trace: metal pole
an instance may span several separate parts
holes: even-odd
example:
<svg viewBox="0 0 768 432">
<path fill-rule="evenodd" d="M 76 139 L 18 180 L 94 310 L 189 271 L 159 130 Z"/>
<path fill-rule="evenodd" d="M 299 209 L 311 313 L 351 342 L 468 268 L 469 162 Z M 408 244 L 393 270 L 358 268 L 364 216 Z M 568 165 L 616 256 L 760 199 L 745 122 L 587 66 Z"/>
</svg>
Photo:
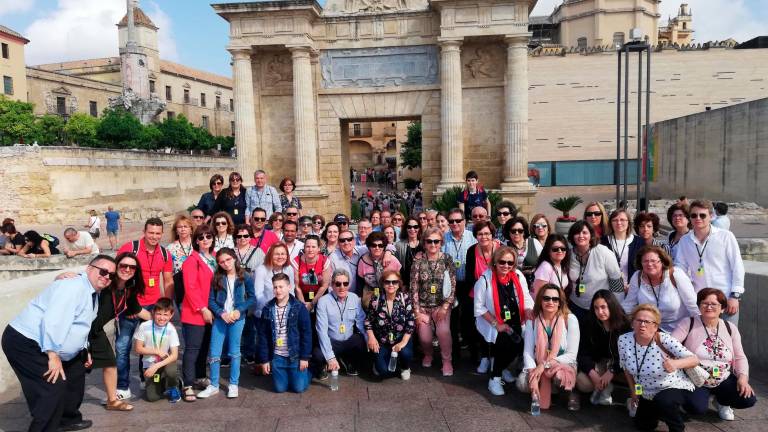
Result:
<svg viewBox="0 0 768 432">
<path fill-rule="evenodd" d="M 624 99 L 624 148 L 623 171 L 623 199 L 626 203 L 627 197 L 627 189 L 628 175 L 627 171 L 628 163 L 627 156 L 628 158 L 628 113 L 629 85 L 629 46 L 625 45 L 624 53 L 625 57 L 625 77 L 624 88 L 625 92 Z"/>
<path fill-rule="evenodd" d="M 650 154 L 649 149 L 650 135 L 649 124 L 650 100 L 651 70 L 651 46 L 649 43 L 647 46 L 646 71 L 646 102 L 645 125 L 646 134 L 645 139 L 645 152 L 646 156 L 645 165 L 645 175 L 644 194 L 647 206 L 649 204 L 648 200 L 649 194 Z"/>
<path fill-rule="evenodd" d="M 641 159 L 642 139 L 641 135 L 642 117 L 642 84 L 643 50 L 638 51 L 638 74 L 637 107 L 637 135 L 636 140 L 637 144 L 636 155 L 637 153 L 636 166 L 636 209 L 641 210 L 640 203 Z"/>
<path fill-rule="evenodd" d="M 616 128 L 616 159 L 614 169 L 614 178 L 616 186 L 616 208 L 618 208 L 620 199 L 620 172 L 621 150 L 621 95 L 622 83 L 621 79 L 622 65 L 622 50 L 617 50 L 618 65 L 617 88 L 617 94 L 616 105 L 617 109 Z"/>
</svg>

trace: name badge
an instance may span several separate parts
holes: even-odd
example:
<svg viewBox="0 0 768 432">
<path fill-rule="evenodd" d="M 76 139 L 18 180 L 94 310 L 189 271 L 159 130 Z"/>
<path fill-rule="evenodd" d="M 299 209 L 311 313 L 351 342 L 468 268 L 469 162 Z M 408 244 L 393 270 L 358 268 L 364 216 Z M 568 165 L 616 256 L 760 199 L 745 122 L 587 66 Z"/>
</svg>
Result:
<svg viewBox="0 0 768 432">
<path fill-rule="evenodd" d="M 160 374 L 154 374 L 153 377 L 153 382 L 158 383 L 160 382 Z"/>
<path fill-rule="evenodd" d="M 234 209 L 233 213 L 234 215 L 238 215 L 239 214 L 239 210 L 238 209 Z"/>
<path fill-rule="evenodd" d="M 148 282 L 148 284 L 150 287 L 154 287 L 155 285 L 155 280 L 154 278 L 150 278 Z"/>
<path fill-rule="evenodd" d="M 454 261 L 454 262 L 456 269 L 459 269 L 461 265 L 461 262 L 458 260 Z"/>
<path fill-rule="evenodd" d="M 282 337 L 278 337 L 276 341 L 276 346 L 278 347 L 282 347 L 284 344 L 284 339 Z"/>
<path fill-rule="evenodd" d="M 697 269 L 696 274 L 698 276 L 703 276 L 704 274 L 704 270 L 703 266 L 701 266 Z"/>
<path fill-rule="evenodd" d="M 640 396 L 644 395 L 643 394 L 643 388 L 642 384 L 635 384 L 634 389 L 634 391 L 635 395 Z"/>
<path fill-rule="evenodd" d="M 380 292 L 378 287 L 376 288 L 374 288 L 373 291 L 375 297 L 379 297 L 379 292 Z"/>
<path fill-rule="evenodd" d="M 504 318 L 506 320 L 504 321 L 512 319 L 511 318 L 511 312 L 509 310 L 505 310 Z"/>
<path fill-rule="evenodd" d="M 315 296 L 315 293 L 312 291 L 311 290 L 308 294 L 310 300 L 313 300 Z"/>
<path fill-rule="evenodd" d="M 715 378 L 719 378 L 721 374 L 720 368 L 716 366 L 714 366 L 712 372 L 712 376 Z"/>
<path fill-rule="evenodd" d="M 394 335 L 391 331 L 388 336 L 389 342 L 392 343 L 394 342 Z"/>
<path fill-rule="evenodd" d="M 339 326 L 339 332 L 342 334 L 344 334 L 346 330 L 346 328 L 345 324 L 341 323 Z"/>
<path fill-rule="evenodd" d="M 584 294 L 586 291 L 586 285 L 584 283 L 580 283 L 578 286 L 578 291 L 580 294 Z"/>
<path fill-rule="evenodd" d="M 430 290 L 431 294 L 436 294 L 437 292 L 437 286 L 436 284 L 432 284 L 430 287 Z"/>
</svg>

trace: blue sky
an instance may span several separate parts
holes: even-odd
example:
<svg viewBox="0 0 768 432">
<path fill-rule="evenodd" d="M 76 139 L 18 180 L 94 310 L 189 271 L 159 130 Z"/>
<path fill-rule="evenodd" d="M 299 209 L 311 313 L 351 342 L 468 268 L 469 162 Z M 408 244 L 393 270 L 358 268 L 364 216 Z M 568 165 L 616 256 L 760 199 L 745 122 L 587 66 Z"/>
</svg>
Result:
<svg viewBox="0 0 768 432">
<path fill-rule="evenodd" d="M 0 0 L 0 23 L 20 32 L 32 42 L 26 48 L 27 65 L 117 55 L 117 32 L 114 25 L 124 14 L 126 0 Z M 230 57 L 224 48 L 228 41 L 228 24 L 213 12 L 209 1 L 193 0 L 141 0 L 141 6 L 160 29 L 160 49 L 162 58 L 226 76 L 231 76 Z M 693 12 L 696 41 L 722 40 L 729 37 L 742 41 L 758 35 L 768 35 L 768 8 L 765 0 L 687 0 Z M 548 15 L 561 0 L 539 0 L 533 15 Z M 660 7 L 663 19 L 675 14 L 681 1 L 663 0 Z"/>
</svg>

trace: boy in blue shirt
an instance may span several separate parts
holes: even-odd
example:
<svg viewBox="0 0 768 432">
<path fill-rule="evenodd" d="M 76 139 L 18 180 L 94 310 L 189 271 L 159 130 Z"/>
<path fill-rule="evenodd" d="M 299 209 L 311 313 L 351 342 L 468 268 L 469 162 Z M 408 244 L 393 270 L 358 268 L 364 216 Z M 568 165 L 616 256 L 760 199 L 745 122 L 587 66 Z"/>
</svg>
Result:
<svg viewBox="0 0 768 432">
<path fill-rule="evenodd" d="M 491 207 L 487 192 L 484 189 L 478 182 L 479 178 L 477 174 L 473 169 L 466 174 L 465 178 L 467 186 L 459 195 L 457 199 L 458 206 L 464 213 L 465 219 L 470 220 L 472 209 L 476 207 L 484 207 L 490 215 L 491 211 Z"/>
<path fill-rule="evenodd" d="M 178 376 L 177 361 L 180 342 L 177 331 L 170 321 L 174 313 L 174 307 L 172 301 L 164 296 L 157 301 L 152 312 L 153 320 L 141 323 L 134 335 L 134 349 L 136 353 L 143 356 L 142 361 L 143 374 L 146 379 L 146 397 L 148 401 L 152 402 L 162 399 L 163 395 L 167 393 L 170 403 L 175 403 L 181 399 Z"/>
</svg>

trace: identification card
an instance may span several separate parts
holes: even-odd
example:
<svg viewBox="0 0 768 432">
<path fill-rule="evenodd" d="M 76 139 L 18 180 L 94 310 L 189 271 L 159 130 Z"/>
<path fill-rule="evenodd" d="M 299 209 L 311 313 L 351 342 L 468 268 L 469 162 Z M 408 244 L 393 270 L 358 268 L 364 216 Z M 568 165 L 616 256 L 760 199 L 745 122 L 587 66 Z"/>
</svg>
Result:
<svg viewBox="0 0 768 432">
<path fill-rule="evenodd" d="M 311 290 L 308 294 L 310 300 L 313 300 L 315 296 L 315 293 L 312 291 Z"/>
<path fill-rule="evenodd" d="M 342 334 L 344 334 L 346 330 L 346 328 L 345 324 L 341 323 L 339 326 L 339 332 Z"/>
<path fill-rule="evenodd" d="M 154 374 L 153 377 L 153 382 L 158 383 L 160 382 L 160 374 Z"/>
<path fill-rule="evenodd" d="M 580 294 L 584 294 L 586 291 L 586 285 L 584 283 L 580 283 L 578 286 L 578 291 Z"/>
<path fill-rule="evenodd" d="M 437 292 L 437 286 L 436 284 L 432 284 L 430 287 L 430 293 L 432 294 L 436 294 Z"/>
<path fill-rule="evenodd" d="M 238 209 L 234 209 L 233 213 L 234 215 L 238 215 L 239 214 L 239 210 Z"/>
<path fill-rule="evenodd" d="M 505 310 L 504 317 L 505 321 L 512 319 L 511 318 L 511 312 L 509 310 Z"/>
<path fill-rule="evenodd" d="M 150 287 L 154 287 L 155 285 L 155 279 L 153 278 L 149 278 L 148 284 Z"/>
<path fill-rule="evenodd" d="M 712 376 L 715 378 L 719 378 L 721 374 L 720 368 L 716 366 L 712 368 Z"/>
<path fill-rule="evenodd" d="M 394 342 L 394 335 L 391 331 L 388 336 L 389 342 L 392 343 Z"/>
<path fill-rule="evenodd" d="M 696 274 L 698 276 L 703 276 L 704 274 L 704 270 L 703 266 L 702 266 L 697 269 Z"/>
<path fill-rule="evenodd" d="M 457 260 L 454 262 L 456 269 L 459 269 L 461 265 L 461 262 L 458 260 Z"/>
<path fill-rule="evenodd" d="M 282 347 L 284 344 L 284 339 L 282 337 L 278 337 L 276 341 L 276 346 L 278 347 Z"/>
<path fill-rule="evenodd" d="M 377 287 L 373 289 L 373 293 L 375 297 L 379 297 L 379 294 L 380 292 L 378 287 Z"/>
<path fill-rule="evenodd" d="M 634 389 L 634 391 L 635 395 L 640 396 L 644 395 L 643 394 L 643 388 L 642 384 L 635 384 Z"/>
</svg>

